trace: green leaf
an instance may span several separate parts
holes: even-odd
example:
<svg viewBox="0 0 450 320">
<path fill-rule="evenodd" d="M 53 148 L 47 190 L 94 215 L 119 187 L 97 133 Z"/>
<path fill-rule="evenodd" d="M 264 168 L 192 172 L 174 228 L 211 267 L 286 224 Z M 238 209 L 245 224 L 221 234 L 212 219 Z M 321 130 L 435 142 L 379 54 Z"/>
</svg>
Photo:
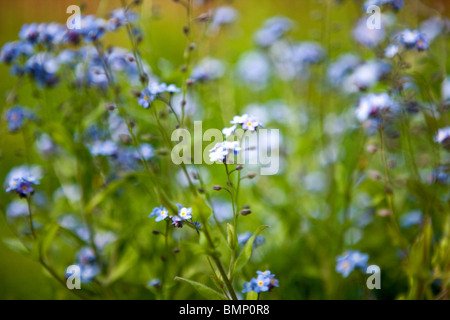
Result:
<svg viewBox="0 0 450 320">
<path fill-rule="evenodd" d="M 55 221 L 50 224 L 50 225 L 46 227 L 44 231 L 44 235 L 41 238 L 39 243 L 39 247 L 41 254 L 41 255 L 45 255 L 49 248 L 57 233 L 59 229 L 59 224 Z"/>
<path fill-rule="evenodd" d="M 136 250 L 130 247 L 122 256 L 118 263 L 115 265 L 109 273 L 105 281 L 106 284 L 110 284 L 122 277 L 124 275 L 125 275 L 128 270 L 134 266 L 137 261 L 139 257 L 139 256 Z"/>
<path fill-rule="evenodd" d="M 86 206 L 85 209 L 86 212 L 90 212 L 101 203 L 105 200 L 107 196 L 113 192 L 114 192 L 123 184 L 127 182 L 131 175 L 127 175 L 129 176 L 126 176 L 122 179 L 115 181 L 111 183 L 105 188 L 100 192 L 95 195 L 89 202 Z"/>
<path fill-rule="evenodd" d="M 227 223 L 227 241 L 230 248 L 230 249 L 235 250 L 235 249 L 237 245 L 237 239 L 234 227 L 231 224 Z"/>
<path fill-rule="evenodd" d="M 249 240 L 248 240 L 233 266 L 233 269 L 231 273 L 232 276 L 234 272 L 239 270 L 245 266 L 248 262 L 250 258 L 252 253 L 253 245 L 255 238 L 264 230 L 268 228 L 268 226 L 262 226 L 258 227 L 258 228 Z"/>
<path fill-rule="evenodd" d="M 200 295 L 209 300 L 227 300 L 225 296 L 203 284 L 183 278 L 179 277 L 175 277 L 175 280 L 180 280 L 185 282 L 189 284 L 195 289 L 197 290 Z"/>
<path fill-rule="evenodd" d="M 3 238 L 3 243 L 10 249 L 15 252 L 28 255 L 29 253 L 29 252 L 22 242 L 18 239 L 14 238 L 5 238 L 4 240 Z"/>
</svg>

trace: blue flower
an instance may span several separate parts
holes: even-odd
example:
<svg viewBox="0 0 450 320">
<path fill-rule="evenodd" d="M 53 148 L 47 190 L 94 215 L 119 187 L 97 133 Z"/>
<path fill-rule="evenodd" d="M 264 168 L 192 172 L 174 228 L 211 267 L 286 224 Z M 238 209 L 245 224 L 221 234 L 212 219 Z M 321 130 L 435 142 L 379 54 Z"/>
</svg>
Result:
<svg viewBox="0 0 450 320">
<path fill-rule="evenodd" d="M 450 150 L 450 126 L 448 127 L 446 127 L 439 129 L 437 134 L 435 135 L 434 140 L 436 142 L 442 145 L 445 149 Z"/>
<path fill-rule="evenodd" d="M 400 224 L 403 228 L 407 228 L 414 225 L 418 225 L 422 223 L 422 212 L 419 210 L 414 210 L 407 213 L 401 217 Z"/>
<path fill-rule="evenodd" d="M 253 291 L 254 291 L 256 285 L 255 283 L 256 279 L 252 278 L 254 279 L 252 279 L 248 282 L 244 283 L 244 290 L 243 288 L 242 293 L 247 293 Z"/>
<path fill-rule="evenodd" d="M 168 215 L 168 211 L 165 207 L 161 206 L 159 207 L 155 207 L 152 211 L 149 216 L 151 218 L 156 217 L 154 221 L 159 222 L 165 219 L 170 215 Z"/>
<path fill-rule="evenodd" d="M 367 26 L 367 18 L 361 18 L 357 23 L 353 31 L 353 36 L 356 41 L 361 44 L 365 46 L 370 48 L 374 48 L 384 40 L 386 33 L 384 26 L 386 24 L 382 21 L 380 29 L 369 29 Z"/>
<path fill-rule="evenodd" d="M 358 251 L 352 251 L 350 250 L 345 253 L 341 255 L 336 258 L 337 263 L 336 267 L 336 271 L 346 277 L 357 267 L 362 269 L 366 268 L 369 256 Z"/>
<path fill-rule="evenodd" d="M 55 85 L 58 81 L 57 73 L 59 69 L 59 65 L 58 61 L 51 53 L 41 52 L 30 57 L 25 64 L 24 68 L 25 72 L 31 76 L 38 84 L 42 85 L 51 86 Z"/>
<path fill-rule="evenodd" d="M 183 220 L 187 220 L 192 218 L 192 208 L 180 207 L 182 208 L 179 208 L 178 216 Z"/>
<path fill-rule="evenodd" d="M 363 8 L 363 10 L 366 11 L 371 5 L 382 6 L 389 6 L 396 11 L 402 9 L 403 5 L 403 0 L 368 0 L 364 3 Z"/>
<path fill-rule="evenodd" d="M 138 15 L 134 12 L 129 10 L 125 11 L 122 7 L 118 9 L 114 10 L 110 13 L 110 18 L 108 22 L 108 30 L 113 31 L 114 31 L 121 27 L 125 25 L 136 21 L 138 17 Z"/>
<path fill-rule="evenodd" d="M 38 185 L 39 183 L 40 170 L 39 167 L 33 167 L 21 166 L 13 169 L 8 175 L 6 179 L 6 192 L 15 192 L 21 197 L 25 197 L 29 195 L 34 193 L 33 185 Z"/>
<path fill-rule="evenodd" d="M 22 40 L 26 40 L 32 43 L 36 42 L 39 36 L 39 26 L 36 22 L 31 24 L 24 24 L 21 28 L 20 33 L 19 31 L 19 36 Z"/>
<path fill-rule="evenodd" d="M 33 46 L 29 43 L 25 41 L 16 41 L 12 42 L 9 42 L 4 45 L 1 50 L 0 55 L 0 61 L 4 63 L 9 63 L 13 62 L 19 58 L 22 57 L 29 57 L 33 52 Z"/>
<path fill-rule="evenodd" d="M 429 42 L 425 34 L 421 32 L 418 30 L 414 30 L 406 29 L 396 35 L 395 38 L 397 41 L 399 45 L 401 45 L 405 48 L 410 50 L 413 49 L 420 51 L 428 50 L 429 46 Z"/>
<path fill-rule="evenodd" d="M 284 36 L 287 32 L 291 30 L 293 24 L 291 20 L 285 17 L 281 16 L 277 16 L 266 20 L 264 23 L 263 27 L 258 30 L 254 36 L 255 40 L 257 44 L 263 47 L 267 47 L 273 44 L 278 40 Z"/>
<path fill-rule="evenodd" d="M 96 141 L 92 147 L 90 149 L 91 154 L 94 156 L 100 156 L 98 155 L 105 156 L 111 156 L 117 153 L 118 149 L 117 145 L 112 141 L 108 140 L 106 141 Z"/>
<path fill-rule="evenodd" d="M 96 41 L 102 37 L 105 34 L 107 25 L 106 21 L 100 18 L 96 18 L 94 15 L 89 15 L 81 18 L 81 28 L 79 32 L 84 38 L 87 43 Z"/>
<path fill-rule="evenodd" d="M 11 132 L 15 132 L 19 130 L 24 126 L 25 122 L 25 120 L 30 119 L 33 117 L 32 113 L 26 109 L 19 105 L 16 105 L 8 110 L 6 113 L 6 119 L 8 123 L 8 130 Z"/>
<path fill-rule="evenodd" d="M 221 78 L 225 72 L 225 68 L 223 64 L 220 60 L 208 57 L 201 60 L 193 69 L 190 75 L 190 78 L 196 81 L 203 82 L 214 80 Z"/>
<path fill-rule="evenodd" d="M 258 276 L 256 278 L 252 278 L 249 282 L 244 283 L 244 288 L 242 292 L 245 293 L 252 291 L 256 293 L 266 292 L 271 290 L 272 288 L 277 287 L 279 286 L 279 282 L 276 278 L 275 280 L 275 275 L 273 274 L 268 270 L 267 270 L 263 272 L 261 271 L 257 271 Z"/>
<path fill-rule="evenodd" d="M 141 91 L 140 96 L 138 99 L 138 104 L 144 107 L 145 108 L 149 108 L 149 107 L 151 103 L 155 98 L 155 95 L 152 94 L 148 88 L 145 88 Z"/>
<path fill-rule="evenodd" d="M 148 280 L 147 286 L 154 287 L 158 287 L 161 283 L 160 279 L 154 278 L 156 279 L 153 279 L 149 281 Z"/>
</svg>

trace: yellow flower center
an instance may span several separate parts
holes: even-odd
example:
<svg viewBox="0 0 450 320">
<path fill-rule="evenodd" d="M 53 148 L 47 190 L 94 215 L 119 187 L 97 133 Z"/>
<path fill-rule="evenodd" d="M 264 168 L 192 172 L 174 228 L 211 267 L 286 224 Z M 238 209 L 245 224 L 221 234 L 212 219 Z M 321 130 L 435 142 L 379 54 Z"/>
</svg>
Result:
<svg viewBox="0 0 450 320">
<path fill-rule="evenodd" d="M 262 286 L 263 285 L 263 281 L 259 281 L 258 284 L 258 286 Z"/>
</svg>

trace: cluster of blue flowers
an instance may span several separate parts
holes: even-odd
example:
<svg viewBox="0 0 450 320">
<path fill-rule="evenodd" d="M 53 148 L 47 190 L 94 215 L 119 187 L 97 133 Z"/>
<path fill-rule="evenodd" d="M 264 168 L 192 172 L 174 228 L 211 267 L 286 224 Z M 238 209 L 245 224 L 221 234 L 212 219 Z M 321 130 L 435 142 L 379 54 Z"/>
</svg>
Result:
<svg viewBox="0 0 450 320">
<path fill-rule="evenodd" d="M 155 217 L 155 221 L 158 222 L 168 219 L 170 219 L 175 227 L 179 228 L 183 227 L 183 223 L 186 221 L 190 221 L 197 229 L 200 228 L 200 223 L 192 221 L 192 208 L 188 208 L 183 206 L 179 204 L 176 204 L 178 209 L 177 215 L 169 215 L 169 211 L 165 207 L 161 206 L 159 207 L 155 207 L 152 211 L 149 216 L 151 218 Z"/>
<path fill-rule="evenodd" d="M 18 167 L 12 169 L 6 178 L 6 192 L 13 192 L 17 193 L 21 197 L 27 197 L 35 192 L 33 186 L 38 185 L 40 179 L 41 173 L 39 167 L 35 166 L 30 167 L 25 165 Z"/>
<path fill-rule="evenodd" d="M 106 73 L 103 69 L 102 61 L 93 45 L 97 43 L 108 31 L 112 32 L 117 30 L 121 27 L 137 20 L 137 14 L 129 10 L 117 9 L 112 12 L 108 21 L 91 15 L 81 17 L 80 28 L 67 29 L 66 25 L 55 23 L 35 23 L 23 25 L 19 33 L 20 40 L 6 43 L 0 51 L 0 61 L 11 65 L 11 74 L 19 76 L 28 75 L 41 86 L 54 87 L 60 80 L 61 67 L 76 68 L 77 83 L 102 87 L 107 85 Z M 135 78 L 137 74 L 136 64 L 128 51 L 118 48 L 113 48 L 108 51 L 106 59 L 114 72 L 126 70 L 131 78 Z M 71 48 L 82 44 L 86 44 L 77 49 Z"/>
<path fill-rule="evenodd" d="M 261 271 L 257 271 L 258 276 L 256 278 L 252 278 L 249 282 L 244 283 L 244 288 L 241 293 L 247 293 L 251 291 L 253 291 L 256 293 L 267 292 L 272 290 L 272 288 L 280 286 L 279 285 L 279 281 L 276 279 L 274 274 L 273 274 L 268 270 L 267 270 L 263 272 Z"/>
<path fill-rule="evenodd" d="M 367 254 L 362 253 L 358 251 L 349 250 L 336 258 L 337 265 L 336 266 L 336 272 L 337 272 L 343 275 L 343 277 L 347 277 L 355 268 L 359 268 L 365 271 L 369 257 Z"/>
</svg>

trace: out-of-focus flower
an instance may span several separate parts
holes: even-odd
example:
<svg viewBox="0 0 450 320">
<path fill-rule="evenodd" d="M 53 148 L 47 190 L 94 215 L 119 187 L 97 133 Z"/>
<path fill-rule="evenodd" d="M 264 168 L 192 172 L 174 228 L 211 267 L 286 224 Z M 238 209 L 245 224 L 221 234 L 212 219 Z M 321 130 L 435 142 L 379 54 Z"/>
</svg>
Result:
<svg viewBox="0 0 450 320">
<path fill-rule="evenodd" d="M 36 141 L 36 146 L 39 152 L 44 155 L 47 156 L 51 154 L 55 151 L 56 147 L 55 143 L 53 141 L 49 135 L 44 133 L 40 135 L 38 139 Z"/>
<path fill-rule="evenodd" d="M 342 274 L 345 278 L 357 267 L 362 269 L 366 268 L 369 256 L 358 251 L 349 250 L 342 255 L 338 256 L 336 259 L 337 264 L 336 269 L 337 272 Z"/>
<path fill-rule="evenodd" d="M 7 176 L 5 181 L 6 185 L 6 192 L 16 192 L 21 197 L 25 197 L 29 194 L 33 194 L 34 190 L 33 185 L 38 185 L 41 177 L 42 176 L 40 166 L 27 166 L 26 165 L 22 166 L 13 168 Z"/>
<path fill-rule="evenodd" d="M 417 51 L 421 51 L 428 50 L 429 46 L 429 39 L 427 39 L 426 35 L 418 30 L 413 30 L 407 29 L 397 33 L 393 37 L 393 41 L 404 48 L 408 50 L 416 49 Z"/>
<path fill-rule="evenodd" d="M 83 247 L 76 253 L 77 259 L 77 264 L 80 268 L 80 277 L 82 283 L 90 283 L 101 271 L 96 259 L 95 253 L 93 249 L 89 247 Z M 70 276 L 67 273 L 66 276 Z"/>
<path fill-rule="evenodd" d="M 400 222 L 401 227 L 406 228 L 410 227 L 411 226 L 420 224 L 422 221 L 422 212 L 419 210 L 414 210 L 407 213 L 401 217 Z"/>
<path fill-rule="evenodd" d="M 443 185 L 447 185 L 450 184 L 450 165 L 441 165 L 435 168 L 434 168 L 428 179 L 430 183 L 439 183 Z"/>
<path fill-rule="evenodd" d="M 238 237 L 238 243 L 243 246 L 245 245 L 252 235 L 252 233 L 251 232 L 247 232 L 243 234 L 240 234 Z M 255 248 L 262 245 L 265 241 L 265 239 L 263 236 L 259 235 L 255 238 L 255 239 L 253 243 L 253 248 Z"/>
<path fill-rule="evenodd" d="M 282 38 L 286 33 L 292 29 L 293 24 L 291 20 L 285 17 L 280 16 L 276 16 L 266 20 L 261 28 L 255 33 L 254 38 L 257 44 L 263 47 L 267 47 L 273 44 L 278 40 Z"/>
<path fill-rule="evenodd" d="M 375 47 L 382 42 L 385 38 L 386 33 L 384 23 L 381 23 L 380 29 L 369 29 L 367 26 L 367 18 L 361 18 L 358 22 L 353 31 L 353 36 L 356 41 L 361 44 L 367 47 L 371 48 Z"/>
<path fill-rule="evenodd" d="M 398 51 L 399 53 L 399 49 L 398 45 L 394 44 L 390 44 L 385 50 L 385 57 L 388 58 L 392 58 L 397 55 Z"/>
<path fill-rule="evenodd" d="M 7 216 L 11 218 L 15 218 L 29 215 L 28 206 L 26 202 L 27 201 L 16 200 L 14 200 L 7 206 L 6 211 Z"/>
<path fill-rule="evenodd" d="M 425 35 L 426 38 L 430 43 L 434 41 L 435 38 L 441 34 L 447 34 L 450 29 L 449 20 L 446 18 L 441 18 L 437 16 L 434 16 L 422 22 L 419 29 L 421 33 Z"/>
<path fill-rule="evenodd" d="M 156 287 L 160 286 L 161 282 L 160 279 L 154 278 L 156 279 L 153 279 L 149 281 L 148 281 L 147 285 L 150 287 Z"/>
<path fill-rule="evenodd" d="M 359 66 L 355 69 L 353 73 L 344 80 L 343 87 L 345 91 L 350 93 L 357 92 L 361 90 L 366 90 L 372 87 L 378 83 L 378 81 L 389 73 L 391 69 L 390 65 L 381 61 L 373 60 L 365 63 Z"/>
<path fill-rule="evenodd" d="M 214 162 L 218 161 L 225 162 L 228 158 L 230 154 L 236 155 L 238 154 L 240 150 L 239 143 L 238 141 L 225 141 L 221 143 L 217 143 L 214 147 L 215 148 L 210 149 L 209 152 L 210 161 Z"/>
<path fill-rule="evenodd" d="M 361 62 L 360 58 L 352 53 L 347 53 L 342 55 L 334 62 L 329 66 L 327 73 L 327 77 L 330 83 L 335 87 L 339 86 L 343 82 L 344 78 L 350 74 Z"/>
<path fill-rule="evenodd" d="M 238 12 L 233 7 L 227 6 L 218 6 L 214 12 L 210 26 L 208 31 L 213 34 L 217 32 L 220 28 L 222 26 L 231 24 L 236 20 L 238 16 Z"/>
<path fill-rule="evenodd" d="M 368 0 L 364 3 L 363 8 L 364 9 L 362 10 L 367 11 L 368 8 L 373 5 L 378 6 L 389 6 L 393 9 L 397 11 L 402 9 L 403 7 L 403 0 Z"/>
<path fill-rule="evenodd" d="M 59 65 L 58 60 L 51 54 L 46 52 L 42 52 L 34 55 L 30 57 L 27 61 L 24 66 L 24 72 L 31 76 L 37 83 L 43 86 L 54 86 L 58 82 L 58 78 L 57 73 L 59 69 Z"/>
<path fill-rule="evenodd" d="M 4 63 L 9 63 L 16 62 L 19 58 L 24 57 L 30 57 L 34 50 L 33 47 L 30 43 L 23 41 L 16 41 L 12 42 L 9 42 L 4 45 L 1 50 L 0 55 L 0 61 Z"/>
<path fill-rule="evenodd" d="M 437 143 L 442 144 L 442 146 L 446 149 L 450 150 L 450 127 L 446 127 L 438 130 L 438 132 L 435 137 L 434 139 Z"/>
<path fill-rule="evenodd" d="M 370 118 L 377 119 L 382 115 L 382 112 L 386 112 L 393 111 L 396 106 L 395 102 L 392 99 L 387 93 L 383 93 L 379 94 L 369 94 L 361 98 L 356 112 L 357 119 L 362 122 Z"/>
<path fill-rule="evenodd" d="M 237 64 L 237 72 L 239 77 L 250 89 L 255 90 L 261 90 L 267 87 L 268 83 L 271 73 L 271 69 L 269 61 L 267 57 L 263 53 L 256 51 L 252 51 L 246 53 L 241 56 Z"/>
<path fill-rule="evenodd" d="M 210 57 L 206 57 L 201 60 L 194 68 L 191 73 L 190 78 L 196 81 L 200 82 L 204 82 L 219 79 L 224 75 L 225 71 L 225 67 L 222 61 Z"/>
<path fill-rule="evenodd" d="M 25 124 L 26 120 L 34 118 L 32 112 L 25 108 L 19 105 L 16 105 L 8 110 L 6 113 L 6 118 L 8 125 L 8 130 L 11 132 L 15 132 L 23 128 L 24 124 Z"/>
<path fill-rule="evenodd" d="M 446 77 L 443 82 L 442 85 L 441 89 L 442 99 L 444 101 L 449 101 L 450 99 L 450 77 Z"/>
<path fill-rule="evenodd" d="M 92 147 L 90 149 L 91 154 L 94 156 L 110 156 L 116 154 L 118 150 L 118 149 L 117 145 L 112 141 L 109 140 L 105 141 L 96 141 Z"/>
<path fill-rule="evenodd" d="M 105 34 L 107 27 L 107 23 L 104 19 L 98 18 L 92 15 L 88 15 L 81 18 L 81 28 L 79 32 L 87 43 L 94 42 L 98 40 Z"/>
<path fill-rule="evenodd" d="M 118 8 L 120 9 L 113 10 L 110 14 L 110 19 L 109 19 L 107 24 L 108 30 L 113 31 L 114 31 L 123 26 L 129 23 L 132 23 L 136 21 L 138 17 L 138 15 L 134 12 L 130 10 L 126 10 L 126 11 L 122 8 Z"/>
<path fill-rule="evenodd" d="M 147 161 L 154 156 L 154 150 L 153 147 L 149 144 L 145 143 L 141 143 L 139 147 L 139 153 L 136 149 L 133 153 L 135 159 L 139 160 L 141 155 L 142 155 L 143 159 Z"/>
</svg>

